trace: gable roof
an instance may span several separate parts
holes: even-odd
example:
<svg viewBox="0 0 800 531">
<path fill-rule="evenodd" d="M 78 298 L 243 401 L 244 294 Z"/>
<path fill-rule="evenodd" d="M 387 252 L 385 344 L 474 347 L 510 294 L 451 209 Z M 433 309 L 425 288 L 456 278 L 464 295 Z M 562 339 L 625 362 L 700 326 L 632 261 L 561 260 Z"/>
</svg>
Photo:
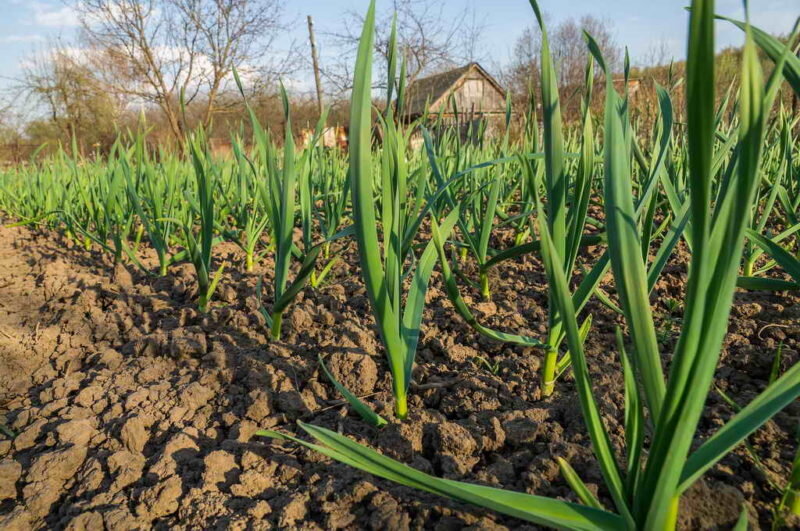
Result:
<svg viewBox="0 0 800 531">
<path fill-rule="evenodd" d="M 504 95 L 505 91 L 495 79 L 489 74 L 475 61 L 461 67 L 415 80 L 409 86 L 407 90 L 406 115 L 420 115 L 424 113 L 426 104 L 432 109 L 443 100 L 454 90 L 458 88 L 460 82 L 470 71 L 475 70 L 483 77 L 499 92 Z"/>
</svg>

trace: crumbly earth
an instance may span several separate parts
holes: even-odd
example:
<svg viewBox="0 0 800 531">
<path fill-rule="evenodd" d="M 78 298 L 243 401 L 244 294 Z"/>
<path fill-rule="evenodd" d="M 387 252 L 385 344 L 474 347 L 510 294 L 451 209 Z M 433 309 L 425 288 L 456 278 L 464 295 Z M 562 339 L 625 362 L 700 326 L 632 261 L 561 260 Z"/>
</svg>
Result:
<svg viewBox="0 0 800 531">
<path fill-rule="evenodd" d="M 576 501 L 559 472 L 556 457 L 567 459 L 605 504 L 611 506 L 591 451 L 571 377 L 559 381 L 555 396 L 541 398 L 538 371 L 541 359 L 535 350 L 500 344 L 478 336 L 454 312 L 435 273 L 427 301 L 407 421 L 375 431 L 350 413 L 318 366 L 317 355 L 324 355 L 333 374 L 386 417 L 391 418 L 390 380 L 358 271 L 354 243 L 341 250 L 342 257 L 323 286 L 305 290 L 287 313 L 282 341 L 269 342 L 255 288 L 260 275 L 269 286 L 271 262 L 262 262 L 254 273 L 240 273 L 242 257 L 233 245 L 221 244 L 214 253 L 230 265 L 208 315 L 195 311 L 192 269 L 182 264 L 161 279 L 110 263 L 98 253 L 76 248 L 60 235 L 34 229 L 2 227 L 0 231 L 0 422 L 6 429 L 0 436 L 0 529 L 301 529 L 536 529 L 523 522 L 391 484 L 297 447 L 253 435 L 260 427 L 298 433 L 297 419 L 334 429 L 419 469 L 441 476 Z M 800 418 L 800 406 L 794 403 L 748 440 L 762 463 L 759 467 L 742 447 L 726 458 L 683 498 L 682 529 L 730 528 L 745 501 L 754 526 L 769 527 L 771 513 L 795 450 L 792 436 Z M 715 385 L 743 405 L 765 387 L 779 342 L 783 342 L 783 368 L 798 362 L 798 299 L 790 294 L 738 293 Z M 492 271 L 493 301 L 485 303 L 465 287 L 466 298 L 485 324 L 512 332 L 540 335 L 546 331 L 546 283 L 539 261 L 530 256 Z M 585 310 L 595 316 L 587 348 L 596 394 L 615 445 L 622 447 L 623 396 L 613 328 L 622 320 L 594 299 Z M 653 294 L 660 339 L 667 353 L 676 340 L 685 280 L 685 254 L 677 253 Z M 701 438 L 713 433 L 733 412 L 719 394 L 712 391 L 700 429 Z M 611 274 L 603 287 L 613 297 Z"/>
</svg>

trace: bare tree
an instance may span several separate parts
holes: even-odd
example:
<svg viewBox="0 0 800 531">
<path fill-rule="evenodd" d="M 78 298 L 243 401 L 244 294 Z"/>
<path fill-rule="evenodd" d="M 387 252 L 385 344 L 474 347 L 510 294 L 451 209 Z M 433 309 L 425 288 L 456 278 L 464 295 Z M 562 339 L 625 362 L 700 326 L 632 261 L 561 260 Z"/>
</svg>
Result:
<svg viewBox="0 0 800 531">
<path fill-rule="evenodd" d="M 464 15 L 464 24 L 461 30 L 459 44 L 461 52 L 463 58 L 469 62 L 483 62 L 491 58 L 486 51 L 482 51 L 482 39 L 487 27 L 485 22 L 481 18 L 473 5 L 468 8 Z"/>
<path fill-rule="evenodd" d="M 110 88 L 121 94 L 131 96 L 145 104 L 154 104 L 162 111 L 173 135 L 180 138 L 183 128 L 179 111 L 179 98 L 183 93 L 188 103 L 199 97 L 205 101 L 202 120 L 206 125 L 211 120 L 218 97 L 233 66 L 254 66 L 255 62 L 271 54 L 276 37 L 284 29 L 282 3 L 278 0 L 75 0 L 75 7 L 81 19 L 83 36 L 88 43 L 104 53 L 97 55 L 96 69 Z M 271 61 L 266 71 L 281 65 Z"/>
<path fill-rule="evenodd" d="M 551 53 L 558 73 L 559 86 L 562 90 L 579 85 L 583 82 L 585 69 L 589 54 L 582 32 L 586 31 L 594 37 L 603 52 L 607 65 L 614 71 L 619 68 L 622 54 L 613 37 L 610 23 L 590 15 L 586 15 L 577 20 L 569 18 L 556 25 L 549 33 Z M 541 34 L 538 27 L 527 27 L 515 43 L 511 60 L 504 77 L 512 91 L 517 94 L 526 94 L 529 86 L 538 86 L 539 66 L 541 47 Z"/>
<path fill-rule="evenodd" d="M 91 64 L 85 60 L 85 50 L 81 53 L 56 41 L 45 50 L 33 54 L 23 63 L 22 76 L 15 89 L 33 101 L 34 105 L 45 111 L 45 118 L 55 130 L 57 139 L 65 140 L 74 135 L 82 142 L 94 143 L 103 141 L 114 134 L 114 127 L 121 105 L 94 76 Z"/>
<path fill-rule="evenodd" d="M 375 52 L 384 59 L 388 61 L 390 31 L 392 18 L 396 13 L 397 19 L 398 45 L 407 58 L 407 75 L 410 82 L 424 75 L 435 73 L 469 61 L 484 58 L 478 53 L 480 40 L 484 27 L 477 16 L 473 16 L 474 8 L 468 5 L 454 14 L 445 10 L 445 4 L 426 0 L 394 0 L 380 16 L 376 26 Z M 328 81 L 342 92 L 349 90 L 352 80 L 351 64 L 353 55 L 356 50 L 363 21 L 363 15 L 353 12 L 347 12 L 343 21 L 343 29 L 339 32 L 326 34 L 340 51 L 338 63 L 328 65 L 322 69 Z M 386 76 L 376 76 L 377 80 L 382 81 Z"/>
<path fill-rule="evenodd" d="M 169 0 L 178 12 L 185 23 L 197 37 L 193 44 L 195 52 L 202 56 L 204 65 L 198 73 L 205 83 L 204 91 L 205 107 L 203 122 L 206 127 L 210 122 L 218 96 L 225 88 L 224 82 L 229 79 L 233 68 L 254 68 L 257 63 L 262 84 L 272 85 L 279 76 L 288 72 L 296 60 L 294 48 L 279 54 L 275 44 L 280 34 L 289 30 L 284 20 L 282 0 Z"/>
<path fill-rule="evenodd" d="M 172 132 L 176 137 L 181 135 L 182 128 L 179 118 L 178 95 L 189 87 L 194 74 L 195 62 L 197 58 L 196 45 L 198 38 L 196 30 L 185 24 L 181 24 L 172 5 L 166 2 L 157 0 L 82 0 L 74 4 L 80 17 L 84 37 L 88 44 L 103 52 L 96 60 L 97 70 L 109 87 L 119 93 L 132 96 L 144 103 L 156 104 L 162 111 Z"/>
<path fill-rule="evenodd" d="M 22 145 L 25 140 L 21 132 L 26 121 L 20 116 L 19 105 L 15 98 L 5 98 L 10 94 L 5 94 L 2 100 L 0 100 L 0 164 L 8 162 L 17 164 L 23 159 L 23 151 L 27 146 Z"/>
<path fill-rule="evenodd" d="M 675 59 L 674 54 L 671 53 L 668 41 L 661 39 L 650 45 L 640 61 L 638 66 L 645 68 L 647 67 L 662 66 L 667 65 Z"/>
<path fill-rule="evenodd" d="M 651 78 L 663 86 L 669 86 L 671 81 L 671 68 L 668 66 L 673 63 L 674 58 L 670 52 L 667 42 L 662 39 L 649 47 L 638 63 L 636 70 L 639 76 Z"/>
<path fill-rule="evenodd" d="M 524 98 L 527 94 L 531 87 L 537 87 L 539 83 L 541 43 L 541 34 L 537 28 L 528 25 L 515 42 L 510 61 L 502 76 L 507 88 L 515 95 Z"/>
</svg>

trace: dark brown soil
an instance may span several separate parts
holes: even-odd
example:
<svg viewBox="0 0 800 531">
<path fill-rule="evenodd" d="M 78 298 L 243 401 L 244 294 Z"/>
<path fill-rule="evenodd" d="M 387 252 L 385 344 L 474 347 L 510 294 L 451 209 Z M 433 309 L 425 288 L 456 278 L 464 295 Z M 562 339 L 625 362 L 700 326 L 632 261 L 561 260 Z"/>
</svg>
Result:
<svg viewBox="0 0 800 531">
<path fill-rule="evenodd" d="M 322 288 L 306 290 L 287 314 L 282 342 L 269 342 L 254 288 L 261 273 L 270 281 L 269 263 L 251 275 L 236 272 L 242 258 L 233 246 L 219 245 L 216 256 L 233 263 L 207 316 L 194 310 L 191 267 L 176 266 L 166 278 L 149 277 L 120 266 L 113 268 L 101 255 L 74 248 L 60 236 L 23 228 L 0 228 L 0 421 L 16 436 L 0 435 L 0 529 L 9 529 L 324 529 L 534 529 L 522 522 L 387 483 L 294 446 L 254 436 L 261 427 L 295 432 L 298 418 L 334 429 L 413 466 L 438 475 L 576 501 L 560 474 L 555 457 L 566 458 L 604 502 L 609 501 L 590 448 L 571 379 L 560 381 L 555 395 L 542 400 L 539 389 L 539 354 L 533 350 L 493 342 L 476 335 L 454 313 L 435 275 L 428 299 L 410 403 L 410 420 L 375 431 L 350 413 L 318 367 L 317 354 L 326 354 L 333 375 L 391 419 L 390 381 L 356 265 L 352 246 Z M 742 447 L 721 462 L 684 499 L 683 528 L 730 528 L 744 500 L 757 527 L 768 527 L 778 492 L 770 483 L 783 484 L 795 449 L 791 439 L 800 417 L 800 406 L 793 404 L 749 439 L 765 468 L 761 469 Z M 784 342 L 784 368 L 798 361 L 800 307 L 795 296 L 740 292 L 737 298 L 716 385 L 743 405 L 765 387 L 778 343 Z M 542 335 L 546 329 L 546 283 L 537 260 L 529 257 L 493 271 L 493 302 L 480 302 L 472 292 L 468 301 L 486 324 L 512 332 Z M 595 318 L 587 348 L 597 396 L 616 445 L 621 445 L 622 392 L 613 332 L 619 317 L 594 300 L 587 309 Z M 661 342 L 669 349 L 676 339 L 681 310 L 670 313 L 670 300 L 682 301 L 686 257 L 679 255 L 668 267 L 654 294 Z M 712 393 L 700 428 L 702 437 L 713 433 L 733 412 L 717 393 Z M 497 365 L 496 373 L 475 359 L 479 354 Z"/>
</svg>

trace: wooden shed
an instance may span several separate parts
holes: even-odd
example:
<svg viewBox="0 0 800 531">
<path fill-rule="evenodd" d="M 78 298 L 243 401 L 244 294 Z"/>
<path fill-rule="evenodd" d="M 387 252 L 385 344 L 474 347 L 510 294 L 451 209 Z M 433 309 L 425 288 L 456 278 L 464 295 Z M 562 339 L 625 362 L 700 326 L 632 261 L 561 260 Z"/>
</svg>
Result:
<svg viewBox="0 0 800 531">
<path fill-rule="evenodd" d="M 420 118 L 427 110 L 431 119 L 441 116 L 444 123 L 459 127 L 465 132 L 478 130 L 478 126 L 485 124 L 486 134 L 490 136 L 501 130 L 504 123 L 506 110 L 505 91 L 499 83 L 475 61 L 459 68 L 415 80 L 408 86 L 405 110 L 405 118 L 410 121 Z M 457 112 L 453 109 L 452 99 L 455 100 Z"/>
</svg>

